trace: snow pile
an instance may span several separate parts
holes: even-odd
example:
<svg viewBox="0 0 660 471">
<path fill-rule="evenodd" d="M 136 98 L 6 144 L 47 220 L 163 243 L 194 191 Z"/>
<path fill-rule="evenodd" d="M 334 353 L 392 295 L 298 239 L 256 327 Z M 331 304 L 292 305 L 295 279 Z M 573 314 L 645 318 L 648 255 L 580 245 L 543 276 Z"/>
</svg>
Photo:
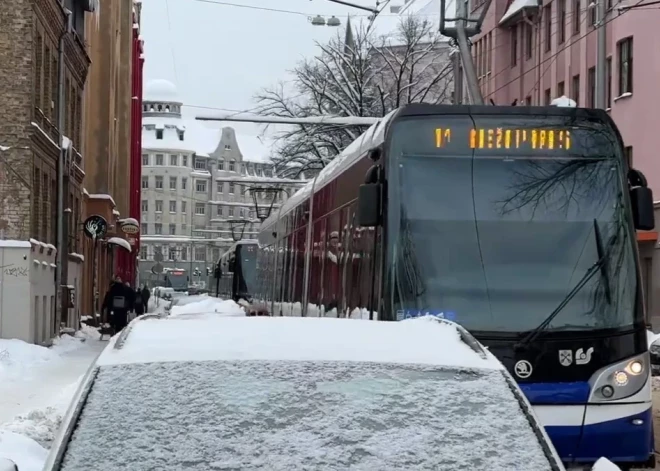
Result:
<svg viewBox="0 0 660 471">
<path fill-rule="evenodd" d="M 21 471 L 40 471 L 43 469 L 48 453 L 49 452 L 35 441 L 27 437 L 8 431 L 0 431 L 0 458 L 7 458 L 13 460 Z"/>
<path fill-rule="evenodd" d="M 84 375 L 81 375 L 78 379 L 63 389 L 55 399 L 51 405 L 41 408 L 34 409 L 25 414 L 19 415 L 9 422 L 2 425 L 1 429 L 22 435 L 34 440 L 42 446 L 49 448 L 61 424 L 64 415 Z"/>
<path fill-rule="evenodd" d="M 201 300 L 181 303 L 181 300 L 171 308 L 171 316 L 175 317 L 183 315 L 196 314 L 205 314 L 214 313 L 226 316 L 245 316 L 245 312 L 241 306 L 231 300 L 222 300 L 217 298 L 205 296 L 203 297 L 200 296 Z"/>
<path fill-rule="evenodd" d="M 27 376 L 35 369 L 45 363 L 56 362 L 59 360 L 59 353 L 54 349 L 50 349 L 40 346 L 27 343 L 21 340 L 13 339 L 0 339 L 0 381 L 12 377 L 22 377 Z"/>
<path fill-rule="evenodd" d="M 100 340 L 100 334 L 98 328 L 88 325 L 84 323 L 81 323 L 81 329 L 74 334 L 78 338 L 88 340 L 86 339 L 96 340 Z"/>
<path fill-rule="evenodd" d="M 602 457 L 603 458 L 598 459 L 594 465 L 591 469 L 591 471 L 622 471 L 619 467 L 606 458 Z"/>
<path fill-rule="evenodd" d="M 660 334 L 657 334 L 651 331 L 652 330 L 647 330 L 647 335 L 648 345 L 649 349 L 653 344 L 654 343 L 660 339 Z"/>
</svg>

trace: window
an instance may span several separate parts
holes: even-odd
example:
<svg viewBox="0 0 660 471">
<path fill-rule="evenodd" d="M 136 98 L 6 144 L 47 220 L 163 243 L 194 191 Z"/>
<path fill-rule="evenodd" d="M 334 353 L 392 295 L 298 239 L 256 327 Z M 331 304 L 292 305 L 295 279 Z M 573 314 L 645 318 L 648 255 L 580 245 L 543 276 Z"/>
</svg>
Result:
<svg viewBox="0 0 660 471">
<path fill-rule="evenodd" d="M 224 170 L 224 159 L 219 159 L 218 162 L 218 170 Z"/>
<path fill-rule="evenodd" d="M 201 193 L 206 193 L 207 183 L 205 180 L 196 180 L 195 183 L 196 188 L 196 192 Z"/>
<path fill-rule="evenodd" d="M 155 234 L 158 235 L 162 235 L 162 224 L 160 223 L 156 223 L 155 226 Z"/>
<path fill-rule="evenodd" d="M 146 245 L 142 245 L 140 248 L 140 259 L 142 260 L 146 260 L 147 258 L 147 251 L 148 247 Z"/>
<path fill-rule="evenodd" d="M 549 105 L 550 105 L 552 99 L 551 96 L 551 89 L 549 88 L 545 90 L 544 95 L 544 105 L 548 106 Z"/>
<path fill-rule="evenodd" d="M 633 37 L 628 37 L 618 42 L 617 47 L 619 74 L 619 88 L 618 95 L 620 96 L 626 93 L 633 93 Z"/>
<path fill-rule="evenodd" d="M 224 190 L 224 183 L 222 182 L 217 182 L 216 187 L 217 185 L 217 191 L 218 193 L 222 193 Z"/>
<path fill-rule="evenodd" d="M 235 172 L 235 162 L 234 160 L 230 160 L 229 165 L 229 171 L 233 172 L 234 170 Z"/>
<path fill-rule="evenodd" d="M 624 155 L 626 163 L 628 167 L 628 168 L 632 168 L 633 164 L 633 147 L 631 146 L 626 146 L 624 150 Z"/>
<path fill-rule="evenodd" d="M 565 96 L 565 83 L 564 81 L 557 83 L 557 97 L 560 97 Z"/>
<path fill-rule="evenodd" d="M 180 257 L 180 260 L 185 261 L 187 260 L 187 249 L 186 247 L 182 247 L 179 253 Z"/>
<path fill-rule="evenodd" d="M 163 189 L 163 177 L 161 176 L 156 176 L 155 179 L 155 185 L 156 189 Z"/>
<path fill-rule="evenodd" d="M 184 132 L 186 131 L 181 130 L 177 130 L 178 137 L 180 141 L 184 141 Z"/>
<path fill-rule="evenodd" d="M 221 206 L 217 206 L 217 216 L 222 216 L 223 214 L 223 207 Z"/>
<path fill-rule="evenodd" d="M 255 215 L 255 211 L 254 210 L 250 210 L 249 213 L 249 217 L 250 219 L 254 219 Z"/>
<path fill-rule="evenodd" d="M 172 190 L 176 190 L 177 188 L 177 177 L 170 177 L 169 180 L 169 189 Z"/>
<path fill-rule="evenodd" d="M 186 155 L 182 156 L 182 166 L 187 167 L 188 165 L 188 156 L 184 156 Z"/>
<path fill-rule="evenodd" d="M 195 214 L 198 215 L 205 215 L 205 204 L 203 203 L 196 203 L 195 206 Z"/>
<path fill-rule="evenodd" d="M 194 256 L 195 254 L 195 261 L 205 261 L 206 259 L 206 248 L 204 247 L 195 247 Z"/>
<path fill-rule="evenodd" d="M 186 223 L 182 223 L 181 226 L 181 233 L 183 234 L 187 234 L 187 225 Z"/>
<path fill-rule="evenodd" d="M 144 166 L 148 166 L 149 164 L 149 154 L 142 154 L 142 165 Z"/>
<path fill-rule="evenodd" d="M 141 185 L 142 189 L 148 189 L 149 187 L 149 178 L 145 176 L 143 176 L 142 179 L 142 183 Z"/>
<path fill-rule="evenodd" d="M 581 0 L 573 0 L 573 10 L 572 15 L 573 31 L 573 35 L 576 35 L 580 33 L 580 26 Z M 584 0 L 587 1 L 589 0 Z"/>
<path fill-rule="evenodd" d="M 558 30 L 557 31 L 558 44 L 562 44 L 565 40 L 566 32 L 566 0 L 558 0 L 557 25 Z"/>
<path fill-rule="evenodd" d="M 224 147 L 225 150 L 231 150 L 231 145 L 229 144 L 225 144 Z"/>
<path fill-rule="evenodd" d="M 235 186 L 233 182 L 230 182 L 229 185 L 229 194 L 234 194 L 235 188 Z"/>
<path fill-rule="evenodd" d="M 174 155 L 170 155 L 170 165 L 173 166 L 177 166 L 178 164 L 178 156 L 173 154 Z"/>
<path fill-rule="evenodd" d="M 525 105 L 527 106 L 531 106 L 532 104 L 532 98 L 531 96 L 527 96 L 525 99 Z"/>
<path fill-rule="evenodd" d="M 228 215 L 229 217 L 233 217 L 234 215 L 234 208 L 230 207 L 228 209 Z"/>
<path fill-rule="evenodd" d="M 611 108 L 612 102 L 612 58 L 608 57 L 606 61 L 606 85 L 605 83 L 606 89 L 606 108 Z"/>
<path fill-rule="evenodd" d="M 205 170 L 206 168 L 206 161 L 202 159 L 198 158 L 196 158 L 194 162 L 194 165 L 195 169 Z"/>
<path fill-rule="evenodd" d="M 596 81 L 596 70 L 594 66 L 588 70 L 588 90 L 587 103 L 587 107 L 591 108 L 595 107 Z"/>
<path fill-rule="evenodd" d="M 187 202 L 185 201 L 181 201 L 181 212 L 182 214 L 186 214 L 187 212 Z"/>
<path fill-rule="evenodd" d="M 140 231 L 141 235 L 147 235 L 149 232 L 149 224 L 145 223 L 142 223 L 141 226 Z"/>
<path fill-rule="evenodd" d="M 572 81 L 571 88 L 571 92 L 572 98 L 576 103 L 579 108 L 580 105 L 580 74 L 573 76 Z"/>
<path fill-rule="evenodd" d="M 162 154 L 156 154 L 156 161 L 155 165 L 160 166 L 164 165 L 164 155 Z"/>
<path fill-rule="evenodd" d="M 532 25 L 524 23 L 525 43 L 525 56 L 527 60 L 531 59 L 533 54 L 533 34 L 534 30 Z"/>
<path fill-rule="evenodd" d="M 163 210 L 163 201 L 161 200 L 156 200 L 155 203 L 155 211 L 158 212 L 162 212 Z"/>
<path fill-rule="evenodd" d="M 169 212 L 172 213 L 176 213 L 176 201 L 174 200 L 170 200 L 169 203 Z"/>
<path fill-rule="evenodd" d="M 594 6 L 589 9 L 590 20 L 589 18 L 589 20 L 591 25 L 594 27 L 597 25 L 597 11 L 600 6 Z"/>
<path fill-rule="evenodd" d="M 517 25 L 513 25 L 511 29 L 511 34 L 510 38 L 511 42 L 511 66 L 513 67 L 517 65 L 518 45 L 518 29 Z"/>
<path fill-rule="evenodd" d="M 175 235 L 176 233 L 176 224 L 169 224 L 169 235 Z"/>
<path fill-rule="evenodd" d="M 221 255 L 220 250 L 219 248 L 213 248 L 213 259 L 214 261 L 219 260 Z"/>
<path fill-rule="evenodd" d="M 156 132 L 156 139 L 158 140 L 162 140 L 163 138 L 163 130 L 161 129 L 157 129 Z"/>
<path fill-rule="evenodd" d="M 172 261 L 175 260 L 176 260 L 176 251 L 177 253 L 176 247 L 167 247 L 168 260 Z"/>
<path fill-rule="evenodd" d="M 545 50 L 547 52 L 551 51 L 552 25 L 552 2 L 551 4 L 546 5 L 543 10 L 544 28 L 545 38 L 544 36 Z"/>
<path fill-rule="evenodd" d="M 148 212 L 148 200 L 142 200 L 141 205 L 141 211 L 144 213 Z"/>
</svg>

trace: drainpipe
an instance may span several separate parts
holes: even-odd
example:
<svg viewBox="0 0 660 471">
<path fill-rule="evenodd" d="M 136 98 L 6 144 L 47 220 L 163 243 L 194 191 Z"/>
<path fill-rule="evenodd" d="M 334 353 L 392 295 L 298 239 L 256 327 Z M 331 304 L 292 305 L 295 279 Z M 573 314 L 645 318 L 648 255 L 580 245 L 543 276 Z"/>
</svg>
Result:
<svg viewBox="0 0 660 471">
<path fill-rule="evenodd" d="M 66 273 L 64 265 L 68 262 L 67 250 L 65 236 L 66 215 L 64 211 L 66 193 L 64 186 L 66 169 L 65 164 L 68 149 L 64 148 L 64 131 L 66 122 L 65 93 L 65 62 L 64 47 L 66 35 L 72 33 L 72 18 L 70 10 L 65 10 L 65 29 L 59 37 L 58 52 L 58 106 L 57 125 L 59 133 L 59 143 L 60 149 L 57 167 L 57 264 L 55 276 L 55 296 L 56 304 L 55 325 L 58 330 L 64 314 L 68 308 L 68 303 L 62 294 L 62 287 Z"/>
<path fill-rule="evenodd" d="M 537 24 L 532 21 L 525 10 L 523 10 L 523 19 L 526 24 L 533 28 L 535 33 L 534 35 L 537 39 L 537 43 L 536 66 L 535 64 L 536 72 L 536 82 L 535 86 L 537 94 L 538 100 L 538 104 L 541 105 L 539 92 L 541 84 L 540 83 L 541 79 L 540 64 L 540 50 L 541 52 L 539 34 L 540 30 L 537 26 Z M 521 73 L 521 83 L 523 83 L 522 77 L 523 75 Z M 526 96 L 521 98 L 525 101 Z M 521 60 L 521 68 L 523 62 Z M 534 92 L 533 88 L 530 92 Z M 524 52 L 523 57 L 524 59 Z"/>
</svg>

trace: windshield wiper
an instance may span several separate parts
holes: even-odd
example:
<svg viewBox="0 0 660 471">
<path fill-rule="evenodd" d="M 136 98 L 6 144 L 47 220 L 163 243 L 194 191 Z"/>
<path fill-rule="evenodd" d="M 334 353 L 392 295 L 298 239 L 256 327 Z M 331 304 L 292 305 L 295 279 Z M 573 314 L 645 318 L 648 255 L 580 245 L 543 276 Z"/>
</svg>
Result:
<svg viewBox="0 0 660 471">
<path fill-rule="evenodd" d="M 604 292 L 607 303 L 611 305 L 611 290 L 609 282 L 609 274 L 608 267 L 607 263 L 600 263 L 600 269 L 604 284 Z M 602 238 L 598 224 L 597 220 L 594 218 L 594 230 L 596 242 L 596 246 L 597 252 L 599 259 L 603 259 L 605 257 Z"/>
<path fill-rule="evenodd" d="M 524 348 L 537 338 L 540 333 L 547 328 L 554 319 L 588 282 L 593 278 L 596 273 L 601 273 L 606 262 L 607 254 L 602 250 L 602 246 L 598 249 L 598 241 L 600 234 L 596 231 L 597 247 L 599 258 L 585 273 L 582 277 L 553 311 L 548 315 L 544 321 L 526 335 L 520 342 L 516 344 L 514 348 L 519 349 Z M 606 294 L 609 303 L 609 285 L 606 289 Z M 610 283 L 607 278 L 606 284 Z"/>
</svg>

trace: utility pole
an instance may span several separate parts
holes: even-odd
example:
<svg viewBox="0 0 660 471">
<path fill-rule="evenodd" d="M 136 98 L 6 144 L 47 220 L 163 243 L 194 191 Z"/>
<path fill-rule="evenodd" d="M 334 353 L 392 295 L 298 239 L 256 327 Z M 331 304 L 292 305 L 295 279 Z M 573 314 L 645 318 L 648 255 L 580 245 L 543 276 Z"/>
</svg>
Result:
<svg viewBox="0 0 660 471">
<path fill-rule="evenodd" d="M 467 0 L 456 0 L 457 16 L 456 28 L 457 36 L 456 38 L 462 59 L 463 71 L 467 82 L 468 92 L 470 96 L 470 100 L 472 104 L 483 105 L 483 97 L 479 85 L 475 66 L 471 56 L 470 45 L 466 30 L 466 20 L 468 15 Z"/>
<path fill-rule="evenodd" d="M 465 81 L 467 86 L 471 104 L 483 105 L 484 101 L 478 81 L 475 66 L 471 55 L 469 38 L 477 35 L 481 33 L 481 27 L 492 0 L 486 0 L 482 6 L 478 18 L 469 18 L 468 13 L 468 0 L 456 0 L 456 18 L 446 18 L 445 15 L 447 0 L 441 0 L 440 23 L 440 30 L 441 34 L 455 39 L 459 49 L 462 65 L 461 75 L 459 78 L 459 87 L 462 91 L 463 81 Z M 455 27 L 448 27 L 445 22 L 454 22 Z"/>
<path fill-rule="evenodd" d="M 606 86 L 607 64 L 607 56 L 606 49 L 607 45 L 606 16 L 606 0 L 596 0 L 596 14 L 597 40 L 597 51 L 595 99 L 595 108 L 605 109 L 607 105 Z"/>
<path fill-rule="evenodd" d="M 65 213 L 65 198 L 68 192 L 64 188 L 66 169 L 65 167 L 69 145 L 65 145 L 64 131 L 66 123 L 65 82 L 65 62 L 64 51 L 66 35 L 72 33 L 71 11 L 66 10 L 65 27 L 59 38 L 58 51 L 58 100 L 57 123 L 59 134 L 59 156 L 57 164 L 57 245 L 55 283 L 55 300 L 56 304 L 55 321 L 55 326 L 58 330 L 64 316 L 68 309 L 68 300 L 63 296 L 62 289 L 66 281 L 68 264 L 67 243 L 65 239 L 65 229 L 68 213 Z"/>
<path fill-rule="evenodd" d="M 459 104 L 463 104 L 464 93 L 463 90 L 463 74 L 461 62 L 461 58 L 457 49 L 451 53 L 451 58 L 453 67 L 454 79 L 454 87 L 453 104 L 457 105 Z"/>
</svg>

